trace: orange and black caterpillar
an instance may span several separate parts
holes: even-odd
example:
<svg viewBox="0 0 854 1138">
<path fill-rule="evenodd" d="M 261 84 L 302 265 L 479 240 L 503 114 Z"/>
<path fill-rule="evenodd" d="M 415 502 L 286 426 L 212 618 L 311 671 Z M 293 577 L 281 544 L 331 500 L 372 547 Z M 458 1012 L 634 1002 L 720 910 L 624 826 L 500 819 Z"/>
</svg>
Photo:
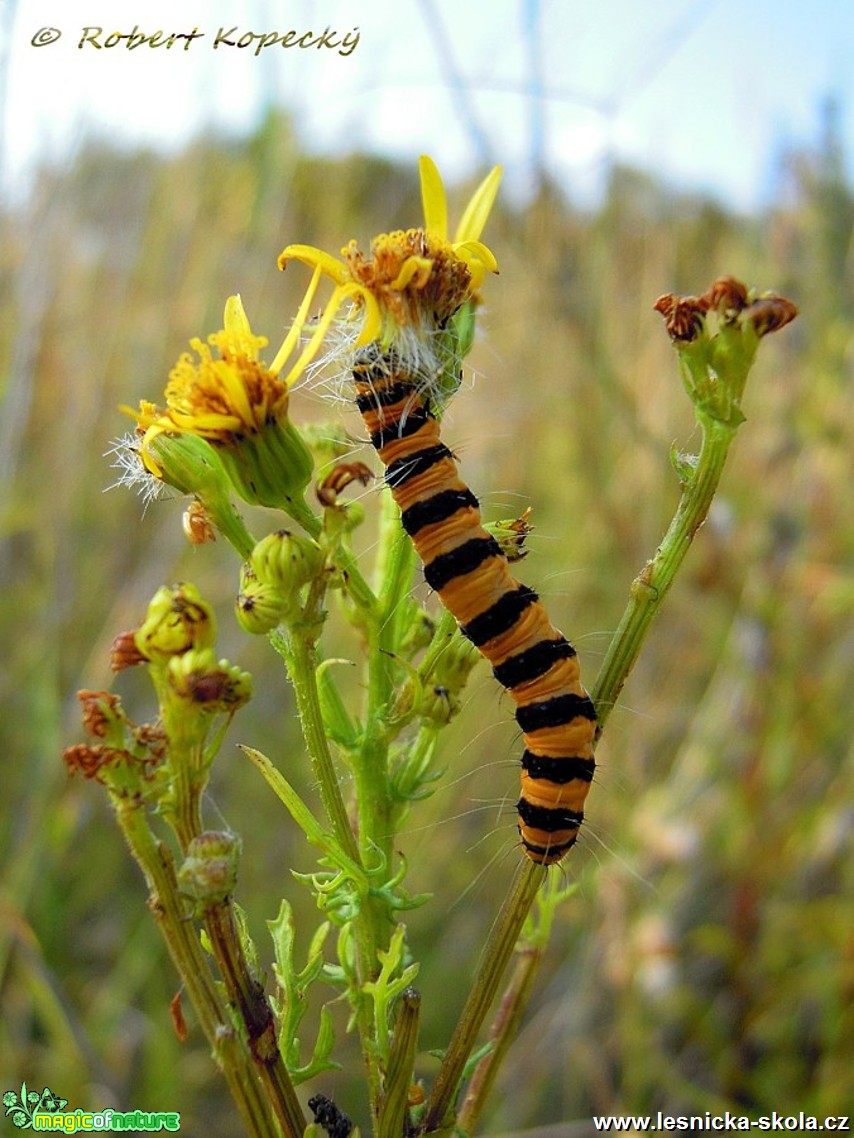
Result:
<svg viewBox="0 0 854 1138">
<path fill-rule="evenodd" d="M 535 591 L 513 579 L 506 558 L 496 540 L 481 525 L 478 499 L 460 478 L 452 452 L 440 441 L 439 424 L 414 382 L 392 353 L 370 346 L 357 352 L 352 368 L 358 407 L 385 469 L 385 481 L 401 511 L 403 524 L 423 564 L 425 579 L 458 622 L 463 633 L 491 663 L 496 680 L 507 689 L 517 705 L 516 718 L 524 737 L 520 799 L 517 804 L 521 840 L 528 857 L 545 866 L 559 861 L 575 842 L 583 819 L 583 807 L 595 769 L 593 750 L 596 721 L 595 707 L 582 686 L 575 649 L 551 623 Z"/>
</svg>

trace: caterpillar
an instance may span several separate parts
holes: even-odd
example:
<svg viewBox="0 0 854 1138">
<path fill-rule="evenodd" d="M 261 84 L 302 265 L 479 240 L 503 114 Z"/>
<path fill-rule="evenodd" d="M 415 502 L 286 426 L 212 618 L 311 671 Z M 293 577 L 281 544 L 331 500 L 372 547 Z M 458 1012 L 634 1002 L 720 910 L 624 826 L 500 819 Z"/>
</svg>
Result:
<svg viewBox="0 0 854 1138">
<path fill-rule="evenodd" d="M 558 862 L 575 843 L 584 816 L 583 807 L 595 769 L 593 750 L 597 711 L 582 685 L 575 649 L 551 623 L 535 591 L 514 579 L 498 542 L 482 527 L 478 499 L 460 477 L 453 453 L 441 442 L 439 424 L 417 384 L 394 353 L 371 345 L 356 352 L 352 367 L 358 409 L 385 470 L 385 480 L 401 512 L 401 521 L 421 560 L 425 579 L 460 625 L 461 631 L 491 664 L 494 676 L 516 703 L 515 716 L 524 737 L 520 797 L 516 805 L 521 843 L 529 859 L 546 866 Z"/>
</svg>

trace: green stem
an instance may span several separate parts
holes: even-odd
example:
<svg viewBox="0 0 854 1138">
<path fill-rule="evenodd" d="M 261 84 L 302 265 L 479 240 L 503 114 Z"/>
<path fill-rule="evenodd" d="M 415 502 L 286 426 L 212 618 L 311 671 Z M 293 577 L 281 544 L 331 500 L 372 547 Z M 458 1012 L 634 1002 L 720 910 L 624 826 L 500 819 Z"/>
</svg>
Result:
<svg viewBox="0 0 854 1138">
<path fill-rule="evenodd" d="M 509 984 L 489 1033 L 493 1048 L 478 1063 L 468 1085 L 464 1102 L 457 1120 L 457 1128 L 465 1134 L 471 1135 L 478 1123 L 484 1106 L 490 1095 L 499 1069 L 518 1033 L 543 957 L 543 947 L 528 944 L 519 949 L 515 968 Z"/>
<path fill-rule="evenodd" d="M 411 987 L 402 992 L 385 1081 L 385 1087 L 380 1114 L 378 1138 L 398 1138 L 406 1132 L 406 1124 L 409 1090 L 412 1083 L 414 1066 L 417 1048 L 421 997 L 417 990 Z"/>
<path fill-rule="evenodd" d="M 363 577 L 358 567 L 352 551 L 342 546 L 336 554 L 334 559 L 343 574 L 346 589 L 354 603 L 363 613 L 370 614 L 376 612 L 377 599 L 373 591 Z"/>
<path fill-rule="evenodd" d="M 193 922 L 189 921 L 180 895 L 171 857 L 167 849 L 156 843 L 137 800 L 111 795 L 117 818 L 132 854 L 142 870 L 149 889 L 149 905 L 211 1049 L 214 1059 L 224 1076 L 249 1134 L 257 1138 L 278 1138 L 279 1131 L 272 1117 L 245 1044 L 237 1034 L 223 1006 Z"/>
<path fill-rule="evenodd" d="M 544 867 L 527 860 L 516 876 L 492 929 L 484 949 L 480 971 L 471 989 L 428 1101 L 424 1127 L 426 1133 L 445 1129 L 452 1124 L 453 1102 L 467 1062 L 514 951 L 523 925 L 546 872 Z"/>
<path fill-rule="evenodd" d="M 248 561 L 250 557 L 255 544 L 255 540 L 247 528 L 242 518 L 229 499 L 222 503 L 217 503 L 215 512 L 207 502 L 204 503 L 212 514 L 216 527 L 238 553 L 242 561 Z"/>
<path fill-rule="evenodd" d="M 203 759 L 204 747 L 204 732 L 195 716 L 185 714 L 186 710 L 176 699 L 170 686 L 165 668 L 150 665 L 149 674 L 155 689 L 169 744 L 169 764 L 172 775 L 168 819 L 178 840 L 181 852 L 185 855 L 190 841 L 202 831 L 201 798 L 207 784 L 207 769 Z"/>
<path fill-rule="evenodd" d="M 379 850 L 389 867 L 393 854 L 392 796 L 390 790 L 388 764 L 388 716 L 395 692 L 396 665 L 395 658 L 399 649 L 406 599 L 410 592 L 416 561 L 413 547 L 402 531 L 398 508 L 388 492 L 382 498 L 383 506 L 375 577 L 380 583 L 374 620 L 369 627 L 366 724 L 360 756 L 355 771 L 359 806 L 361 847 L 365 856 L 372 850 Z"/>
<path fill-rule="evenodd" d="M 298 630 L 292 630 L 287 642 L 280 632 L 272 633 L 271 641 L 286 662 L 296 696 L 302 730 L 325 809 L 340 847 L 353 862 L 363 868 L 362 856 L 351 826 L 335 770 L 323 721 L 317 684 L 317 662 L 313 641 L 300 635 Z M 374 898 L 367 896 L 352 929 L 356 946 L 359 983 L 363 984 L 375 976 L 377 968 L 377 949 L 386 942 L 382 930 L 383 914 Z M 381 1078 L 373 1041 L 373 1021 L 371 1001 L 360 992 L 355 997 L 355 1012 L 367 1074 L 372 1105 L 378 1101 L 381 1085 Z M 376 852 L 368 849 L 366 853 L 376 859 Z M 362 822 L 360 801 L 360 830 Z"/>
<path fill-rule="evenodd" d="M 322 525 L 320 520 L 307 504 L 304 497 L 293 496 L 285 499 L 282 509 L 292 518 L 308 533 L 316 540 L 321 532 Z"/>
<path fill-rule="evenodd" d="M 338 545 L 333 559 L 343 575 L 347 591 L 358 608 L 364 612 L 375 611 L 376 597 L 364 578 L 351 551 L 343 545 Z M 292 498 L 287 500 L 286 512 L 301 525 L 306 532 L 316 540 L 322 536 L 323 523 L 311 510 L 306 503 Z"/>
<path fill-rule="evenodd" d="M 598 729 L 600 733 L 638 656 L 649 627 L 674 579 L 697 532 L 704 521 L 719 483 L 729 449 L 737 428 L 697 412 L 703 435 L 701 449 L 694 469 L 685 483 L 677 510 L 656 553 L 632 583 L 630 598 L 591 692 L 599 717 Z"/>
<path fill-rule="evenodd" d="M 231 902 L 227 900 L 211 906 L 204 914 L 205 925 L 227 994 L 245 1027 L 249 1049 L 263 1084 L 286 1138 L 301 1138 L 307 1124 L 279 1049 L 274 1015 L 260 983 L 251 976 L 235 921 Z"/>
<path fill-rule="evenodd" d="M 398 649 L 404 599 L 408 596 L 415 564 L 414 550 L 401 531 L 398 511 L 389 494 L 384 494 L 376 573 L 380 586 L 376 602 L 365 625 L 368 634 L 367 685 L 367 702 L 364 731 L 358 756 L 353 764 L 359 817 L 359 844 L 364 864 L 370 866 L 379 860 L 391 878 L 393 855 L 393 803 L 388 766 L 388 718 L 395 691 L 395 656 Z M 363 981 L 376 978 L 378 965 L 378 950 L 387 948 L 393 925 L 389 920 L 385 900 L 369 896 L 354 930 L 360 953 L 369 970 L 361 973 Z M 372 1117 L 375 1133 L 379 1127 L 382 1083 L 375 1045 L 376 1026 L 370 1001 L 362 999 L 358 1010 L 363 1052 L 367 1067 Z"/>
<path fill-rule="evenodd" d="M 294 689 L 303 733 L 315 776 L 319 784 L 321 797 L 336 838 L 344 851 L 353 861 L 362 864 L 335 770 L 323 721 L 316 679 L 317 662 L 314 644 L 302 636 L 298 629 L 293 629 L 287 641 L 278 631 L 271 636 L 272 642 L 285 660 Z"/>
</svg>

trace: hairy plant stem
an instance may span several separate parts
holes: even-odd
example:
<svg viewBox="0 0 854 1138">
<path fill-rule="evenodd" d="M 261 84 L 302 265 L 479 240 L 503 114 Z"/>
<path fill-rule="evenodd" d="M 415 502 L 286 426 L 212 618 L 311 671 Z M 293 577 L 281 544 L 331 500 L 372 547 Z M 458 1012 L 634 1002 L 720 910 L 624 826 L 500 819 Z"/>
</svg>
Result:
<svg viewBox="0 0 854 1138">
<path fill-rule="evenodd" d="M 285 660 L 297 700 L 301 727 L 326 813 L 337 841 L 349 859 L 364 868 L 362 853 L 365 843 L 358 843 L 352 829 L 335 769 L 323 720 L 317 684 L 317 659 L 313 640 L 293 628 L 288 638 L 278 631 L 271 636 L 271 641 Z M 353 924 L 353 936 L 356 947 L 358 978 L 360 985 L 375 977 L 378 967 L 377 951 L 388 939 L 384 927 L 387 923 L 379 901 L 368 894 L 363 899 L 361 909 Z M 375 1049 L 372 1045 L 374 1031 L 372 1003 L 361 993 L 353 993 L 356 1017 L 372 1105 L 378 1103 L 381 1090 L 381 1077 Z M 365 851 L 376 861 L 376 850 Z M 357 794 L 361 788 L 356 774 Z M 362 819 L 360 796 L 360 824 Z"/>
<path fill-rule="evenodd" d="M 362 863 L 335 769 L 323 721 L 316 679 L 318 660 L 313 640 L 303 635 L 300 628 L 294 628 L 287 638 L 279 632 L 273 634 L 271 640 L 285 661 L 294 689 L 303 733 L 315 777 L 318 781 L 322 802 L 336 838 L 343 851 L 355 862 Z"/>
<path fill-rule="evenodd" d="M 279 1132 L 256 1074 L 247 1046 L 236 1031 L 223 1005 L 193 923 L 188 920 L 184 904 L 180 896 L 171 855 L 166 847 L 156 842 L 138 800 L 112 796 L 118 821 L 133 856 L 143 872 L 149 891 L 149 907 L 163 936 L 169 952 L 210 1046 L 214 1060 L 222 1072 L 249 1134 L 256 1138 L 278 1138 Z"/>
<path fill-rule="evenodd" d="M 598 735 L 602 730 L 637 658 L 652 621 L 673 581 L 696 534 L 706 517 L 718 485 L 737 426 L 710 417 L 697 410 L 697 418 L 702 430 L 702 445 L 693 470 L 685 478 L 679 505 L 667 531 L 655 554 L 632 583 L 629 600 L 591 692 L 599 716 Z"/>
<path fill-rule="evenodd" d="M 544 867 L 527 859 L 516 875 L 484 947 L 479 972 L 473 984 L 428 1100 L 424 1126 L 425 1132 L 444 1130 L 453 1124 L 453 1101 L 470 1055 L 515 949 L 522 927 L 546 872 Z"/>
<path fill-rule="evenodd" d="M 401 534 L 398 511 L 388 493 L 383 498 L 376 577 L 380 584 L 375 607 L 367 623 L 367 701 L 364 730 L 354 772 L 359 818 L 359 849 L 366 865 L 381 864 L 390 879 L 393 875 L 394 805 L 390 784 L 388 762 L 388 720 L 394 697 L 394 658 L 398 645 L 402 603 L 411 588 L 415 559 L 411 545 Z M 372 1120 L 375 1134 L 380 1128 L 382 1081 L 374 1043 L 377 1027 L 373 1022 L 373 1008 L 365 998 L 362 1009 L 368 1031 L 362 1034 L 363 1052 L 368 1069 Z M 393 928 L 384 901 L 368 897 L 365 913 L 373 923 L 370 970 L 362 979 L 374 979 L 378 971 L 378 950 L 387 948 Z"/>
</svg>

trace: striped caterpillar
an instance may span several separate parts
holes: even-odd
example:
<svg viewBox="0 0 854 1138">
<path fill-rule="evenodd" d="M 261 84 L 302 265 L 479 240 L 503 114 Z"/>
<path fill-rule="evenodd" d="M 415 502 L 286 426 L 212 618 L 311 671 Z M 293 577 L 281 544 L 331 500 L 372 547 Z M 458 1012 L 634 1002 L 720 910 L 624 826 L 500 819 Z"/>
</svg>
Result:
<svg viewBox="0 0 854 1138">
<path fill-rule="evenodd" d="M 575 649 L 550 621 L 535 592 L 514 579 L 499 544 L 481 525 L 478 499 L 460 479 L 452 452 L 440 441 L 439 424 L 413 380 L 392 353 L 370 346 L 356 352 L 352 371 L 359 409 L 385 470 L 385 481 L 401 511 L 402 522 L 423 564 L 425 579 L 460 625 L 462 632 L 491 663 L 495 677 L 517 704 L 515 716 L 524 736 L 518 829 L 528 858 L 548 866 L 560 860 L 575 842 L 583 819 L 583 807 L 594 772 L 595 707 L 581 684 Z"/>
</svg>

